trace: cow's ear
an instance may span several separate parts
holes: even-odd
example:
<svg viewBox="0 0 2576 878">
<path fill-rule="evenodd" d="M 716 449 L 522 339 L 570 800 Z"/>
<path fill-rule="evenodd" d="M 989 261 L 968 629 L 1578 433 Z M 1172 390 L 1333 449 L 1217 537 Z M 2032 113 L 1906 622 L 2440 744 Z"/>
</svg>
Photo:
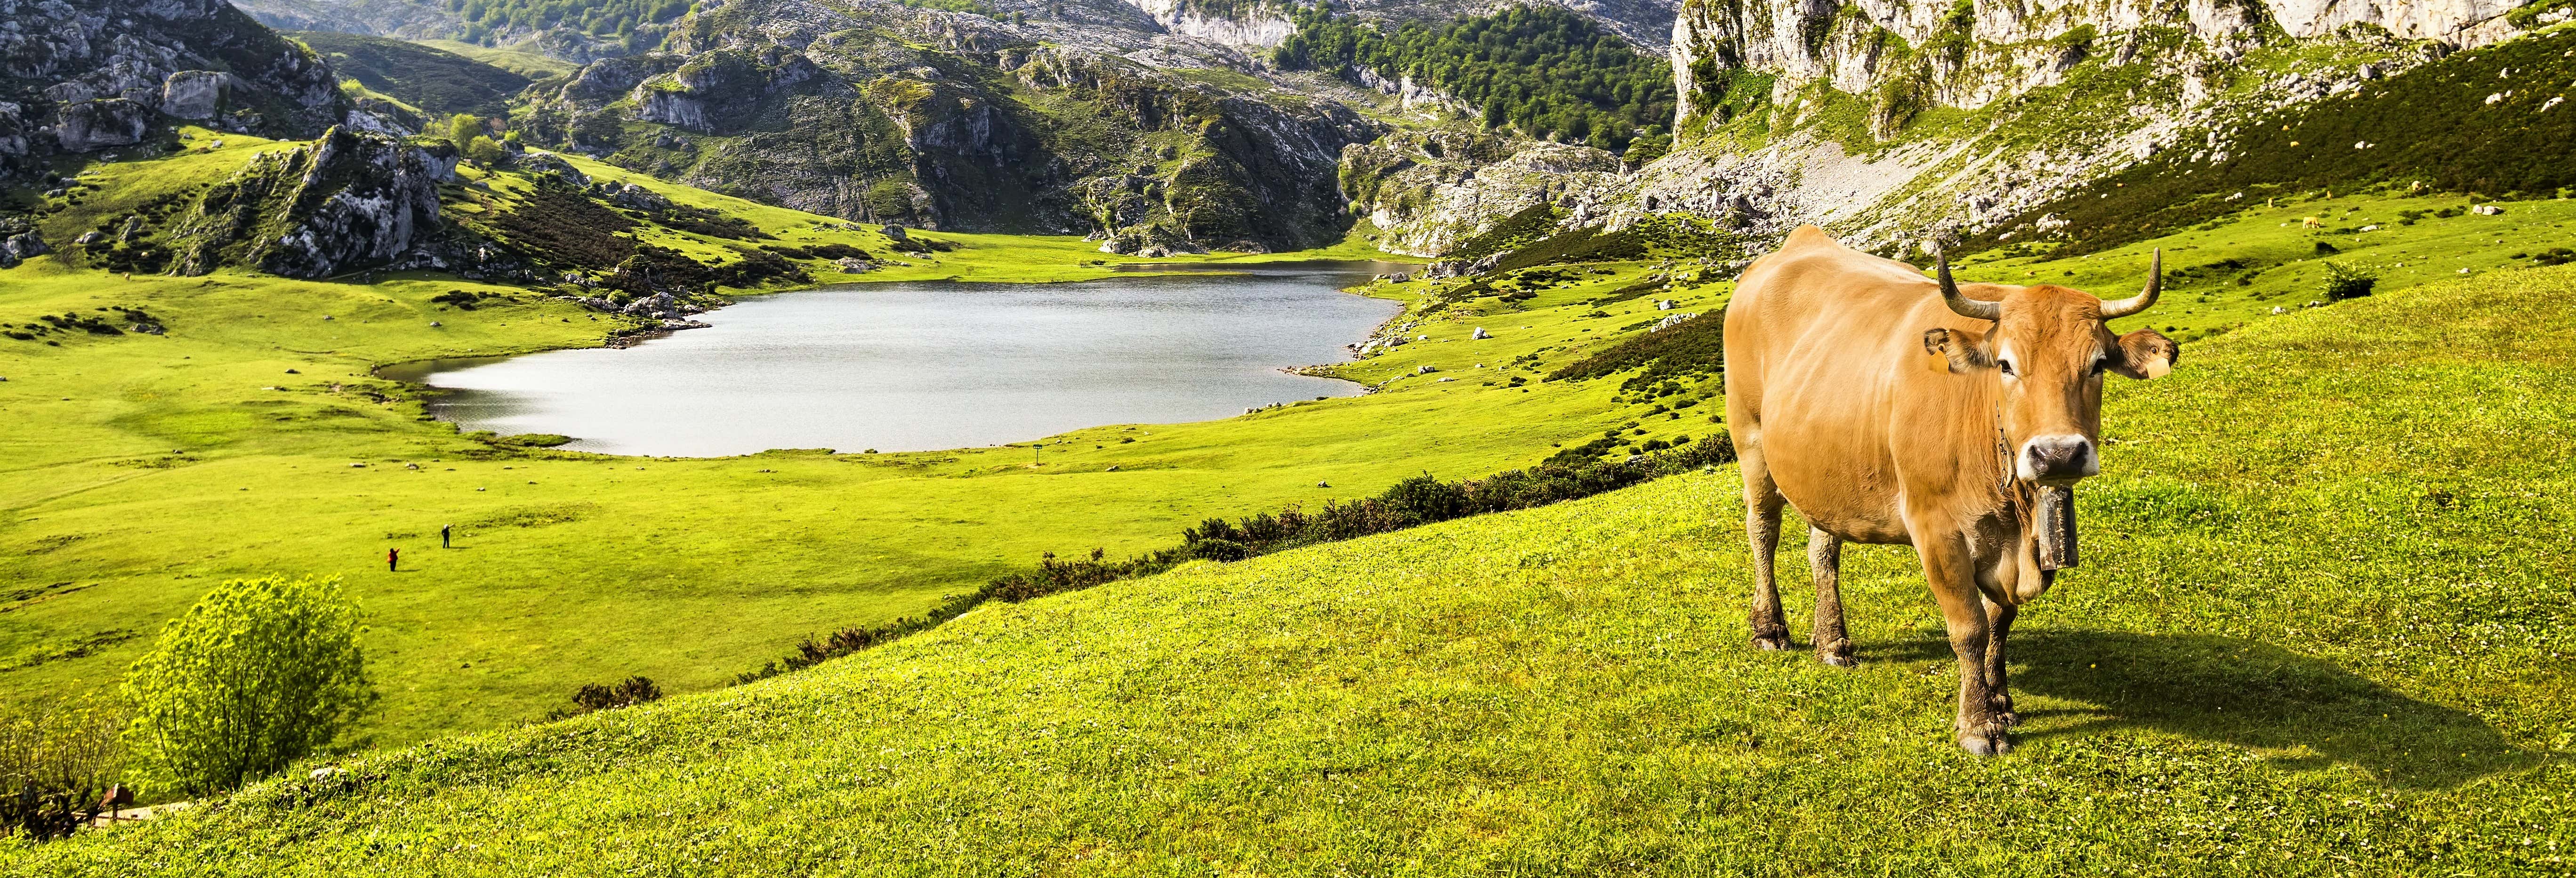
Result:
<svg viewBox="0 0 2576 878">
<path fill-rule="evenodd" d="M 2180 350 L 2179 344 L 2154 330 L 2142 329 L 2119 337 L 2115 348 L 2107 364 L 2112 371 L 2133 379 L 2150 379 L 2160 377 L 2170 372 L 2178 361 Z"/>
<path fill-rule="evenodd" d="M 1971 330 L 1936 328 L 1924 333 L 1923 344 L 1928 353 L 1946 357 L 1950 373 L 1958 374 L 1995 367 L 1995 361 L 1984 334 Z"/>
</svg>

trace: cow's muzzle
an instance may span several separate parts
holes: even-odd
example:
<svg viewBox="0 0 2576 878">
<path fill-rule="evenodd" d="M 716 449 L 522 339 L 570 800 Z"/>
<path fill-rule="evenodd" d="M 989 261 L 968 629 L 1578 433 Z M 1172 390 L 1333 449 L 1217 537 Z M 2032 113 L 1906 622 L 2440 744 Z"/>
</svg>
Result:
<svg viewBox="0 0 2576 878">
<path fill-rule="evenodd" d="M 2023 480 L 2054 485 L 2066 485 L 2098 473 L 2099 461 L 2092 441 L 2082 435 L 2062 434 L 2034 437 L 2025 443 L 2016 461 L 2016 475 Z"/>
</svg>

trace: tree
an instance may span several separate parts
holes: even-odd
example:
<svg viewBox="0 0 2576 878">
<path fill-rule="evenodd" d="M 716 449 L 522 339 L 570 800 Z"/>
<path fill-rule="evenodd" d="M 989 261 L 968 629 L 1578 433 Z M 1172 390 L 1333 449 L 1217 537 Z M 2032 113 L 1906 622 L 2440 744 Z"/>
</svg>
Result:
<svg viewBox="0 0 2576 878">
<path fill-rule="evenodd" d="M 455 114 L 449 121 L 447 138 L 456 148 L 460 154 L 466 154 L 470 147 L 472 139 L 485 133 L 486 129 L 485 124 L 481 118 L 468 114 Z"/>
<path fill-rule="evenodd" d="M 123 688 L 135 716 L 124 737 L 147 775 L 192 794 L 230 789 L 275 772 L 324 745 L 373 704 L 375 698 L 359 645 L 358 607 L 343 594 L 338 578 L 268 578 L 225 581 L 165 628 L 153 651 L 133 665 Z"/>
<path fill-rule="evenodd" d="M 471 139 L 470 144 L 465 150 L 464 155 L 477 164 L 488 168 L 507 165 L 513 158 L 512 153 L 499 142 L 485 136 L 477 135 Z"/>
</svg>

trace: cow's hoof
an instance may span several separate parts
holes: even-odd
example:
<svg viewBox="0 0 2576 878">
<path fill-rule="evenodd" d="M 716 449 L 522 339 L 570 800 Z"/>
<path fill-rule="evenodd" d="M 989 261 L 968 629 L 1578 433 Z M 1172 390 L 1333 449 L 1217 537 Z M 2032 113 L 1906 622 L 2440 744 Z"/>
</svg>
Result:
<svg viewBox="0 0 2576 878">
<path fill-rule="evenodd" d="M 1995 698 L 1992 702 L 1992 714 L 1993 720 L 1999 727 L 2006 728 L 2017 727 L 2019 723 L 2018 715 L 2014 712 L 2012 700 L 2007 696 Z"/>
<path fill-rule="evenodd" d="M 1759 651 L 1784 651 L 1790 649 L 1791 644 L 1786 634 L 1758 634 L 1752 638 L 1752 643 Z"/>
<path fill-rule="evenodd" d="M 1961 747 L 1972 754 L 1982 756 L 1993 756 L 2007 754 L 2013 749 L 2007 734 L 2000 732 L 1986 734 L 1970 733 L 1962 733 L 1957 740 Z"/>
<path fill-rule="evenodd" d="M 1857 667 L 1857 661 L 1851 654 L 1820 653 L 1817 657 L 1821 663 L 1831 666 L 1848 668 Z"/>
</svg>

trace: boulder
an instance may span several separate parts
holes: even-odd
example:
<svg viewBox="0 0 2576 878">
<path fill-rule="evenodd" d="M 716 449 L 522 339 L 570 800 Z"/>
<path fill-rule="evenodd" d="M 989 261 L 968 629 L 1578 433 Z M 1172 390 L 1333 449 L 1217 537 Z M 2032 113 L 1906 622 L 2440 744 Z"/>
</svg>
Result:
<svg viewBox="0 0 2576 878">
<path fill-rule="evenodd" d="M 160 106 L 163 113 L 179 119 L 192 120 L 207 120 L 215 118 L 222 110 L 236 81 L 229 73 L 199 70 L 171 72 L 164 80 L 161 91 Z"/>
<path fill-rule="evenodd" d="M 140 103 L 119 97 L 63 104 L 57 111 L 54 134 L 61 149 L 67 152 L 87 152 L 106 147 L 131 145 L 140 142 L 149 129 L 152 119 L 152 109 Z"/>
<path fill-rule="evenodd" d="M 834 263 L 845 273 L 856 274 L 865 273 L 874 270 L 875 266 L 866 260 L 855 258 L 841 258 Z"/>
<path fill-rule="evenodd" d="M 4 240 L 0 240 L 0 254 L 14 260 L 21 260 L 50 253 L 51 249 L 37 231 L 30 230 L 9 236 Z"/>
<path fill-rule="evenodd" d="M 665 211 L 672 208 L 672 203 L 665 197 L 645 187 L 638 185 L 628 185 L 614 189 L 610 197 L 612 204 L 630 209 L 648 212 Z"/>
<path fill-rule="evenodd" d="M 530 174 L 552 173 L 561 175 L 565 181 L 577 187 L 586 188 L 591 185 L 590 179 L 568 161 L 553 153 L 534 153 L 518 161 L 520 169 Z"/>
<path fill-rule="evenodd" d="M 1493 337 L 1482 327 L 1476 327 L 1471 334 L 1471 339 L 1480 340 L 1489 339 Z"/>
</svg>

